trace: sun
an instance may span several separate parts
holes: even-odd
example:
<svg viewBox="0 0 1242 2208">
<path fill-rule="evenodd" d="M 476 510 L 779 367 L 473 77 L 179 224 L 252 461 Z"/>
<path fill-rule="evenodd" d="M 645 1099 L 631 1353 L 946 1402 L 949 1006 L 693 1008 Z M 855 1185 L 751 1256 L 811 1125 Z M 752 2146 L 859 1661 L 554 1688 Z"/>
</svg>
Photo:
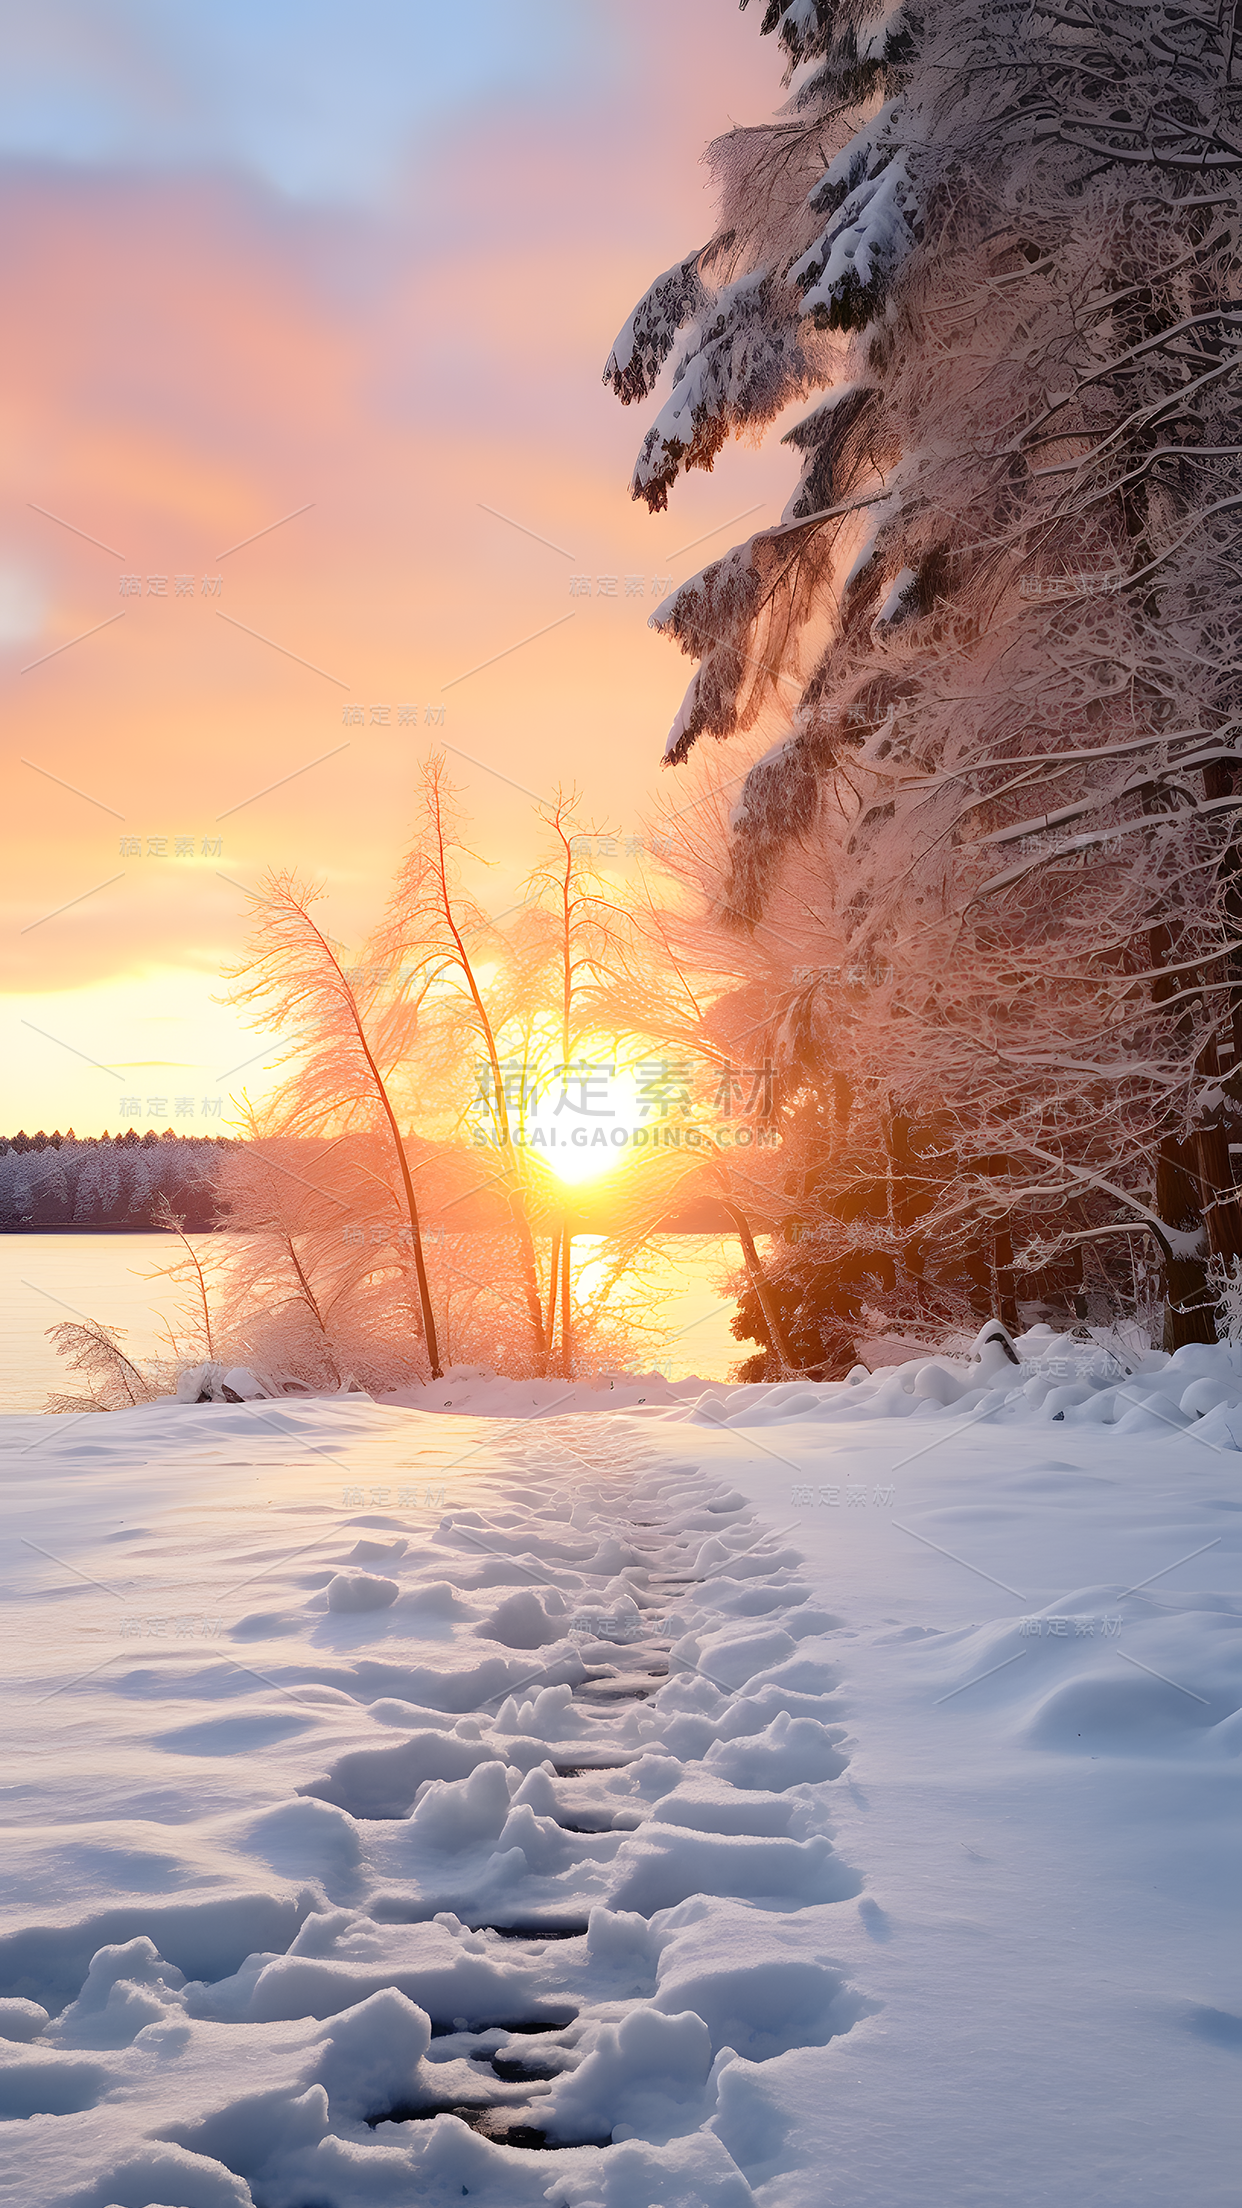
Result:
<svg viewBox="0 0 1242 2208">
<path fill-rule="evenodd" d="M 546 1108 L 531 1115 L 526 1131 L 526 1148 L 561 1181 L 572 1186 L 594 1181 L 621 1168 L 635 1151 L 635 1135 L 643 1130 L 652 1108 L 641 1095 L 644 1085 L 633 1068 L 608 1065 L 607 1070 L 585 1064 L 560 1081 Z"/>
<path fill-rule="evenodd" d="M 659 1047 L 634 1037 L 619 1045 L 617 1038 L 580 1041 L 571 1065 L 561 1066 L 558 1053 L 533 1048 L 528 1035 L 521 1057 L 501 1054 L 499 1062 L 504 1090 L 504 1121 L 491 1102 L 496 1076 L 491 1077 L 471 1118 L 477 1145 L 510 1145 L 532 1165 L 538 1164 L 564 1186 L 580 1186 L 633 1170 L 670 1145 L 711 1148 L 712 1136 L 693 1095 L 694 1067 L 664 1060 Z"/>
</svg>

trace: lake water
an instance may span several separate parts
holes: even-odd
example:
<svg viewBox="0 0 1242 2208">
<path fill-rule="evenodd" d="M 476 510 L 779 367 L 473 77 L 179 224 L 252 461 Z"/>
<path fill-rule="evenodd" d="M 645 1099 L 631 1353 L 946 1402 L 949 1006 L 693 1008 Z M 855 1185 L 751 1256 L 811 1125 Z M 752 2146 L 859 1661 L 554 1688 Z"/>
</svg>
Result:
<svg viewBox="0 0 1242 2208">
<path fill-rule="evenodd" d="M 186 1290 L 158 1275 L 174 1253 L 167 1234 L 0 1234 L 0 1411 L 42 1411 L 50 1391 L 75 1392 L 78 1384 L 46 1335 L 61 1320 L 88 1318 L 124 1330 L 122 1347 L 139 1358 L 167 1351 L 160 1323 L 174 1318 Z M 720 1277 L 739 1262 L 738 1245 L 732 1238 L 690 1235 L 676 1238 L 677 1255 L 665 1265 L 658 1300 L 673 1337 L 656 1361 L 671 1379 L 693 1375 L 721 1380 L 752 1345 L 738 1343 L 728 1330 L 734 1305 L 721 1296 Z"/>
</svg>

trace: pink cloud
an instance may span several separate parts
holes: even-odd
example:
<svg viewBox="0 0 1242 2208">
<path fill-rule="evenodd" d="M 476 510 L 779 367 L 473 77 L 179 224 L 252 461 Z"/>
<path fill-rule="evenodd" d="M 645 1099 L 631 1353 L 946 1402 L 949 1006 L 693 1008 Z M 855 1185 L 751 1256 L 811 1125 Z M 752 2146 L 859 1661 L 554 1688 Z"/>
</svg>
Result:
<svg viewBox="0 0 1242 2208">
<path fill-rule="evenodd" d="M 691 666 L 645 628 L 654 581 L 685 542 L 760 500 L 773 519 L 792 476 L 786 455 L 733 451 L 653 521 L 626 494 L 643 412 L 619 409 L 598 379 L 611 338 L 649 277 L 708 234 L 711 213 L 697 156 L 707 136 L 779 95 L 776 68 L 749 19 L 698 0 L 673 16 L 646 0 L 632 11 L 629 76 L 584 98 L 557 136 L 499 108 L 412 161 L 404 210 L 387 219 L 282 208 L 255 189 L 209 175 L 100 177 L 34 169 L 8 173 L 2 271 L 15 345 L 9 382 L 10 511 L 0 558 L 46 607 L 42 629 L 0 655 L 13 806 L 4 905 L 13 987 L 62 991 L 139 972 L 152 955 L 198 975 L 236 950 L 241 900 L 207 861 L 146 858 L 150 837 L 221 835 L 223 869 L 248 883 L 274 862 L 328 874 L 343 936 L 366 926 L 411 814 L 414 759 L 440 735 L 470 757 L 454 759 L 502 900 L 529 863 L 535 836 L 527 799 L 499 775 L 538 793 L 578 780 L 596 819 L 634 827 L 655 785 L 662 742 Z M 570 598 L 570 574 L 642 576 L 643 598 Z M 36 928 L 30 923 L 118 870 L 121 835 L 144 839 L 122 882 Z M 308 501 L 313 511 L 225 560 L 221 550 Z M 28 509 L 31 500 L 118 549 L 124 564 Z M 123 823 L 15 761 L 22 756 L 126 815 Z M 113 625 L 24 675 L 22 665 L 103 621 Z M 481 509 L 493 506 L 575 555 L 571 562 Z M 676 568 L 678 580 L 732 541 L 728 528 Z M 340 678 L 347 690 L 282 655 L 276 644 Z M 292 774 L 280 792 L 233 810 L 254 791 Z M 417 728 L 395 725 L 400 702 L 419 704 Z M 195 576 L 193 600 L 172 596 L 175 574 Z M 121 573 L 141 576 L 141 597 L 120 596 Z M 202 576 L 223 576 L 220 599 L 202 596 Z M 362 728 L 341 720 L 346 703 L 365 708 Z M 346 742 L 350 749 L 302 774 L 306 763 Z M 421 718 L 428 704 L 447 709 L 442 729 Z M 75 1116 L 69 1061 L 63 1123 Z"/>
</svg>

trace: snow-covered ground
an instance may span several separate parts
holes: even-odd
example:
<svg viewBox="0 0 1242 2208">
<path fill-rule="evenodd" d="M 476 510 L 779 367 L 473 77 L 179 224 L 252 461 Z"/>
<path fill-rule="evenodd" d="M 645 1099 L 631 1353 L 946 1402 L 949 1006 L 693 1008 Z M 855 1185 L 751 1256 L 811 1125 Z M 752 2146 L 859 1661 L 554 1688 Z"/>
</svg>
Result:
<svg viewBox="0 0 1242 2208">
<path fill-rule="evenodd" d="M 924 2208 L 1235 2201 L 1242 1983 L 1236 1940 L 1238 1754 L 1242 1753 L 1242 1383 L 1228 1349 L 1163 1358 L 1034 1335 L 973 1365 L 926 1359 L 841 1386 L 500 1383 L 460 1374 L 414 1403 L 164 1404 L 109 1418 L 6 1418 L 8 1680 L 0 2038 L 6 2201 L 49 2208 L 330 2208 L 469 2200 L 490 2208 Z"/>
</svg>

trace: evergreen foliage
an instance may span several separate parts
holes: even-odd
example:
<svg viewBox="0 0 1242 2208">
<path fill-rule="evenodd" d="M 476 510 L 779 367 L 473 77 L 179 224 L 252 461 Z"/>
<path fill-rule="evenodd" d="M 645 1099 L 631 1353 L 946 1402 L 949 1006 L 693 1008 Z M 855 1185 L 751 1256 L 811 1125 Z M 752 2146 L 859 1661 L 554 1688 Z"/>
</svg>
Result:
<svg viewBox="0 0 1242 2208">
<path fill-rule="evenodd" d="M 178 1136 L 171 1128 L 141 1135 L 133 1128 L 114 1136 L 78 1139 L 73 1132 L 0 1137 L 0 1231 L 11 1232 L 71 1228 L 78 1231 L 150 1229 L 159 1225 L 158 1208 L 163 1201 L 198 1230 L 210 1226 L 214 1218 L 217 1182 L 223 1160 L 234 1145 L 225 1137 Z"/>
<path fill-rule="evenodd" d="M 878 12 L 864 0 L 771 0 L 759 27 L 784 52 L 789 101 L 773 123 L 731 130 L 709 152 L 721 196 L 719 230 L 628 322 L 605 372 L 625 402 L 649 395 L 660 360 L 673 359 L 671 390 L 641 449 L 633 494 L 658 507 L 684 468 L 712 465 L 730 434 L 756 434 L 804 394 L 827 393 L 785 436 L 802 469 L 783 517 L 684 585 L 652 617 L 699 665 L 666 747 L 678 767 L 710 736 L 740 745 L 741 793 L 719 835 L 688 838 L 682 864 L 712 928 L 732 933 L 737 981 L 767 1002 L 765 1036 L 782 1070 L 791 1218 L 780 1264 L 794 1337 L 804 1321 L 838 1363 L 862 1325 L 861 1282 L 893 1322 L 1093 1294 L 1141 1303 L 1159 1271 L 1169 1344 L 1214 1334 L 1211 1261 L 1242 1254 L 1242 1222 L 1228 1147 L 1242 1060 L 1242 936 L 1235 818 L 1241 800 L 1237 514 L 1242 511 L 1240 47 L 1234 11 L 1207 0 L 1069 0 L 1055 7 L 954 0 Z"/>
</svg>

